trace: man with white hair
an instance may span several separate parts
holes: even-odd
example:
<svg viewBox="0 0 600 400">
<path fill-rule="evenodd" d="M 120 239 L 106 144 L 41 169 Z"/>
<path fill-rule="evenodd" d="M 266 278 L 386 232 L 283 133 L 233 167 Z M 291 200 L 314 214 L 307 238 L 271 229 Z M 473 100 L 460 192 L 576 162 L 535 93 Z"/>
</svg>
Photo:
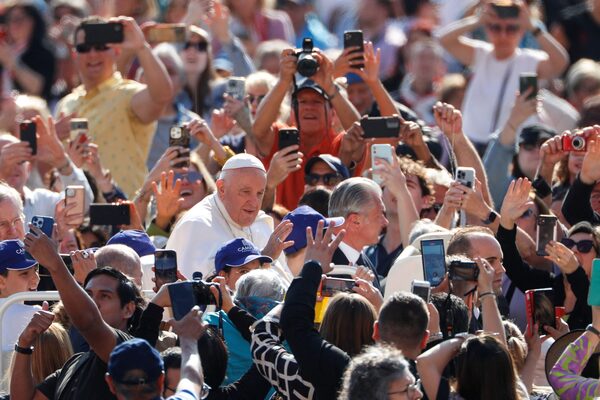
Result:
<svg viewBox="0 0 600 400">
<path fill-rule="evenodd" d="M 259 159 L 249 154 L 238 154 L 227 161 L 223 167 L 220 177 L 216 182 L 217 192 L 205 198 L 188 211 L 179 221 L 173 229 L 166 247 L 177 251 L 178 269 L 186 278 L 191 279 L 194 272 L 202 272 L 204 279 L 215 271 L 214 259 L 217 249 L 226 242 L 236 238 L 245 238 L 261 249 L 265 247 L 273 229 L 272 218 L 260 210 L 266 185 L 266 170 Z"/>
</svg>

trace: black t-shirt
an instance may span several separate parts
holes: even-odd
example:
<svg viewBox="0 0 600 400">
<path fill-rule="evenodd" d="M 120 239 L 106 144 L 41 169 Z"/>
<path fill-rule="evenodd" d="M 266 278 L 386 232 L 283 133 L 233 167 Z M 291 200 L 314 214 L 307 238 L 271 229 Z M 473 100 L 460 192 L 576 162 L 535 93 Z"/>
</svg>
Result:
<svg viewBox="0 0 600 400">
<path fill-rule="evenodd" d="M 38 385 L 37 389 L 50 400 L 107 400 L 116 398 L 110 391 L 105 381 L 105 375 L 107 371 L 107 364 L 98 357 L 92 350 L 88 352 L 76 354 L 69 359 L 61 369 L 48 376 L 43 382 Z M 117 337 L 117 345 L 132 338 L 129 334 L 118 330 L 114 330 Z"/>
<path fill-rule="evenodd" d="M 596 61 L 600 61 L 600 46 L 598 46 L 598 40 L 600 37 L 600 26 L 592 16 L 585 1 L 584 3 L 569 7 L 565 9 L 561 12 L 561 20 L 558 22 L 562 25 L 569 42 L 569 50 L 570 62 L 574 63 L 582 58 L 588 58 Z"/>
</svg>

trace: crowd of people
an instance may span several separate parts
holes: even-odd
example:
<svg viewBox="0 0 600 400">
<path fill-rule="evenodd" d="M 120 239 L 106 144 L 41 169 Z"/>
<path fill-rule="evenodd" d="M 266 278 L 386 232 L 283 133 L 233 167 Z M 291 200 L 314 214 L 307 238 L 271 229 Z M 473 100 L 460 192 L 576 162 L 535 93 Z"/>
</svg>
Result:
<svg viewBox="0 0 600 400">
<path fill-rule="evenodd" d="M 600 0 L 8 0 L 0 6 L 0 399 L 24 400 L 265 399 L 323 400 L 448 399 L 464 400 L 599 399 L 600 286 L 600 160 Z"/>
</svg>

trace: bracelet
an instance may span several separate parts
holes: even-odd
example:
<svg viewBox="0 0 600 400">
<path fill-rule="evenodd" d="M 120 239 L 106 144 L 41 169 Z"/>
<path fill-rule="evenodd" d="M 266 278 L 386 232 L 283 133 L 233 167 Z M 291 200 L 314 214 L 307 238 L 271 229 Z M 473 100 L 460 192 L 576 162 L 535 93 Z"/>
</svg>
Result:
<svg viewBox="0 0 600 400">
<path fill-rule="evenodd" d="M 496 294 L 492 292 L 486 292 L 479 294 L 479 298 L 480 300 L 487 296 L 493 296 L 495 299 L 496 295 Z"/>
<path fill-rule="evenodd" d="M 331 102 L 339 93 L 339 88 L 334 82 L 334 86 L 335 90 L 333 94 L 331 95 L 328 93 L 326 93 L 327 96 L 329 101 Z"/>
<path fill-rule="evenodd" d="M 33 346 L 29 347 L 21 347 L 16 343 L 15 342 L 14 350 L 17 354 L 18 353 L 26 355 L 31 355 L 33 352 L 34 347 Z"/>
<path fill-rule="evenodd" d="M 600 331 L 597 329 L 591 324 L 590 324 L 586 327 L 586 331 L 593 333 L 599 337 L 600 337 Z"/>
</svg>

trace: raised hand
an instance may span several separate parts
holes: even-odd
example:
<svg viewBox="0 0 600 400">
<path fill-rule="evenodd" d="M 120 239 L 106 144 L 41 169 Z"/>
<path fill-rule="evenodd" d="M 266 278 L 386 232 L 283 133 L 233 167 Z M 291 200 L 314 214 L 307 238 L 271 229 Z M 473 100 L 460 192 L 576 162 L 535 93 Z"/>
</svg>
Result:
<svg viewBox="0 0 600 400">
<path fill-rule="evenodd" d="M 303 153 L 298 152 L 299 146 L 297 145 L 292 145 L 280 150 L 274 154 L 267 173 L 267 188 L 274 189 L 288 177 L 290 173 L 294 172 L 300 169 L 302 165 L 302 161 Z"/>
<path fill-rule="evenodd" d="M 156 219 L 156 225 L 162 229 L 165 229 L 171 222 L 174 217 L 181 211 L 184 200 L 180 195 L 182 183 L 180 179 L 175 180 L 175 175 L 173 170 L 170 170 L 169 173 L 162 172 L 161 177 L 160 189 L 156 182 L 152 182 L 152 187 L 156 201 L 157 212 Z"/>
<path fill-rule="evenodd" d="M 63 167 L 69 160 L 65 150 L 57 135 L 55 127 L 54 120 L 50 116 L 45 122 L 39 115 L 31 119 L 36 125 L 38 145 L 38 153 L 36 156 L 37 160 L 43 161 L 57 168 Z"/>
<path fill-rule="evenodd" d="M 235 106 L 233 104 L 240 101 L 226 94 L 225 93 L 226 98 L 225 109 L 214 109 L 211 114 L 211 119 L 212 133 L 215 138 L 221 138 L 231 130 L 236 124 L 233 118 Z M 197 139 L 205 144 L 210 145 L 209 136 L 206 136 L 205 132 L 199 130 Z"/>
<path fill-rule="evenodd" d="M 555 241 L 551 241 L 546 245 L 545 250 L 548 254 L 545 258 L 551 261 L 559 267 L 563 273 L 568 274 L 575 272 L 579 266 L 579 263 L 576 257 L 574 252 L 568 248 L 564 244 Z"/>
<path fill-rule="evenodd" d="M 97 265 L 93 251 L 85 250 L 71 252 L 70 257 L 71 258 L 74 272 L 74 277 L 78 283 L 83 284 L 88 274 L 92 271 L 97 268 Z"/>
<path fill-rule="evenodd" d="M 391 165 L 386 159 L 377 159 L 375 162 L 377 168 L 376 172 L 381 178 L 382 182 L 382 186 L 386 187 L 393 196 L 397 199 L 401 196 L 402 192 L 408 190 L 406 186 L 406 178 L 399 165 L 397 157 L 392 157 L 393 161 Z"/>
<path fill-rule="evenodd" d="M 511 182 L 504 198 L 500 212 L 500 224 L 506 229 L 513 229 L 515 222 L 527 209 L 534 204 L 530 198 L 531 182 L 526 178 L 520 178 Z"/>
<path fill-rule="evenodd" d="M 219 286 L 212 286 L 209 288 L 216 300 L 221 302 L 221 309 L 227 313 L 233 308 L 234 304 L 226 284 L 224 277 L 218 276 L 211 281 Z"/>
<path fill-rule="evenodd" d="M 339 157 L 344 164 L 348 166 L 352 161 L 357 162 L 361 161 L 365 154 L 366 150 L 366 141 L 363 136 L 364 132 L 359 122 L 355 122 L 347 132 L 342 137 L 339 153 Z"/>
<path fill-rule="evenodd" d="M 53 322 L 55 317 L 53 313 L 49 311 L 49 306 L 47 301 L 43 301 L 42 310 L 38 310 L 33 316 L 28 324 L 19 336 L 18 343 L 19 347 L 27 348 L 32 347 L 35 343 L 39 336 L 49 328 Z"/>
<path fill-rule="evenodd" d="M 29 223 L 30 231 L 25 235 L 24 242 L 26 251 L 36 260 L 52 273 L 61 268 L 66 268 L 57 250 L 58 246 L 56 242 L 47 236 L 38 228 Z"/>
<path fill-rule="evenodd" d="M 313 236 L 311 227 L 307 227 L 306 233 L 307 241 L 307 248 L 305 256 L 305 262 L 310 260 L 319 262 L 324 274 L 332 270 L 330 265 L 333 254 L 345 236 L 345 230 L 341 230 L 333 241 L 332 240 L 334 224 L 330 224 L 325 233 L 323 233 L 324 221 L 322 220 L 318 222 L 317 230 L 313 239 Z"/>
<path fill-rule="evenodd" d="M 473 258 L 479 269 L 477 289 L 478 293 L 481 294 L 489 292 L 493 292 L 493 283 L 495 275 L 494 269 L 487 260 L 479 257 Z"/>
<path fill-rule="evenodd" d="M 374 287 L 370 281 L 362 279 L 356 279 L 355 286 L 353 287 L 353 291 L 359 294 L 369 301 L 375 308 L 375 310 L 379 311 L 383 303 L 383 298 L 380 291 Z"/>
<path fill-rule="evenodd" d="M 352 61 L 353 65 L 364 62 L 364 67 L 358 70 L 354 69 L 348 72 L 354 72 L 362 78 L 365 83 L 372 84 L 379 81 L 379 70 L 381 59 L 381 49 L 374 50 L 373 43 L 369 41 L 364 43 L 364 52 L 363 59 L 359 59 Z M 358 57 L 356 56 L 361 53 L 355 53 L 352 57 Z"/>
<path fill-rule="evenodd" d="M 462 115 L 460 111 L 456 109 L 450 104 L 438 102 L 434 107 L 434 116 L 437 124 L 440 129 L 448 138 L 451 141 L 458 136 L 462 135 Z"/>
<path fill-rule="evenodd" d="M 262 254 L 271 257 L 274 261 L 280 256 L 282 251 L 290 247 L 294 244 L 294 241 L 287 241 L 285 240 L 289 235 L 292 231 L 293 227 L 293 223 L 289 220 L 285 220 L 278 224 L 278 225 L 270 236 L 268 241 L 266 245 L 261 252 Z"/>
<path fill-rule="evenodd" d="M 540 163 L 550 166 L 554 167 L 555 164 L 567 157 L 568 152 L 563 151 L 562 142 L 562 136 L 555 136 L 545 141 L 542 145 L 540 149 Z"/>
<path fill-rule="evenodd" d="M 15 168 L 17 168 L 19 164 L 32 160 L 32 151 L 27 142 L 15 142 L 13 143 L 9 143 L 0 149 L 0 178 L 6 180 L 13 175 Z"/>
<path fill-rule="evenodd" d="M 337 59 L 333 62 L 333 75 L 335 78 L 342 77 L 349 73 L 359 73 L 359 69 L 352 67 L 356 65 L 360 65 L 363 61 L 364 53 L 357 52 L 355 51 L 360 50 L 360 46 L 351 46 L 344 49 Z"/>
<path fill-rule="evenodd" d="M 280 67 L 279 78 L 282 82 L 286 82 L 290 84 L 293 82 L 294 75 L 296 71 L 297 65 L 297 58 L 293 49 L 284 49 L 281 54 L 280 63 Z"/>
<path fill-rule="evenodd" d="M 181 338 L 196 341 L 200 339 L 206 330 L 206 326 L 201 319 L 202 313 L 198 306 L 194 306 L 188 314 L 178 321 L 172 318 L 169 323 L 175 333 Z"/>
<path fill-rule="evenodd" d="M 585 128 L 583 132 L 587 137 L 587 151 L 584 158 L 580 174 L 580 178 L 583 183 L 589 184 L 593 184 L 600 179 L 600 125 L 594 125 L 593 127 Z"/>
<path fill-rule="evenodd" d="M 155 182 L 159 181 L 163 173 L 165 173 L 172 169 L 176 172 L 187 172 L 187 168 L 173 168 L 173 166 L 185 161 L 189 161 L 189 153 L 181 156 L 179 154 L 185 150 L 179 146 L 173 146 L 166 149 L 162 156 L 161 156 L 147 176 L 146 178 L 146 182 Z"/>
</svg>

